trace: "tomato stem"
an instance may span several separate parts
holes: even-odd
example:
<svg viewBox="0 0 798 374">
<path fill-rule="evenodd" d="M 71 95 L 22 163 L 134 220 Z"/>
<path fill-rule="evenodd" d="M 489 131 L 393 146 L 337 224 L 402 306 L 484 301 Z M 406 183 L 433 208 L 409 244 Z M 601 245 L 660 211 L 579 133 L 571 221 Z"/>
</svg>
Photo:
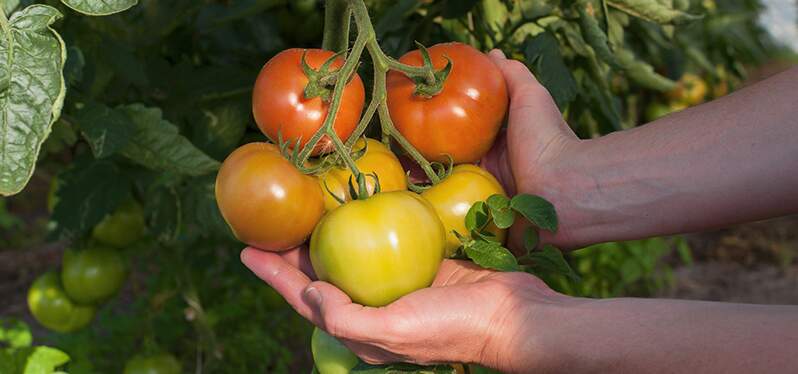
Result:
<svg viewBox="0 0 798 374">
<path fill-rule="evenodd" d="M 345 51 L 349 43 L 349 36 L 351 13 L 350 7 L 346 0 L 326 0 L 325 5 L 326 7 L 325 12 L 324 31 L 322 45 L 322 49 L 336 52 Z"/>
</svg>

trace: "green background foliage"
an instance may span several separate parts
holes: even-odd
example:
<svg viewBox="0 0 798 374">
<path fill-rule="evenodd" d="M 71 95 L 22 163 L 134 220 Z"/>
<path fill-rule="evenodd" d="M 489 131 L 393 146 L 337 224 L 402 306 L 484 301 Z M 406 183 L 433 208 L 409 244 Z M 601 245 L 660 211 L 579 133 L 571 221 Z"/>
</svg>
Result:
<svg viewBox="0 0 798 374">
<path fill-rule="evenodd" d="M 310 325 L 291 310 L 281 297 L 244 269 L 237 259 L 241 244 L 235 241 L 216 208 L 213 182 L 221 160 L 241 143 L 265 140 L 251 118 L 250 93 L 259 69 L 273 54 L 290 47 L 319 47 L 322 35 L 323 5 L 319 2 L 290 2 L 283 0 L 197 0 L 39 1 L 47 7 L 23 0 L 3 2 L 8 19 L 0 49 L 43 50 L 38 59 L 7 61 L 0 64 L 0 87 L 4 90 L 0 128 L 0 193 L 10 195 L 23 188 L 37 163 L 39 174 L 58 177 L 57 198 L 48 231 L 50 239 L 79 245 L 86 242 L 93 227 L 130 197 L 143 204 L 147 220 L 147 236 L 123 252 L 133 269 L 122 294 L 100 309 L 92 327 L 77 333 L 45 336 L 42 341 L 67 353 L 72 359 L 65 367 L 69 373 L 120 373 L 125 360 L 135 353 L 171 352 L 180 358 L 186 371 L 222 373 L 307 371 Z M 757 0 L 693 1 L 486 0 L 390 1 L 368 0 L 369 9 L 382 47 L 396 58 L 419 42 L 427 45 L 450 40 L 463 41 L 484 50 L 496 48 L 526 63 L 550 92 L 569 123 L 581 137 L 592 137 L 641 124 L 646 105 L 666 101 L 662 92 L 672 88 L 686 71 L 702 76 L 711 86 L 723 84 L 733 87 L 746 77 L 746 69 L 779 52 L 755 20 L 762 8 Z M 546 279 L 558 289 L 577 295 L 604 297 L 628 294 L 645 295 L 667 284 L 667 272 L 659 272 L 659 259 L 676 248 L 687 262 L 689 251 L 679 238 L 599 245 L 565 256 L 581 277 Z M 5 344 L 0 358 L 14 356 L 12 372 L 18 372 L 33 351 L 27 337 L 21 347 Z M 0 228 L 7 229 L 22 225 L 0 202 Z M 18 21 L 35 11 L 41 15 L 25 27 L 36 29 L 33 36 Z M 42 364 L 61 365 L 56 353 L 46 351 Z M 371 84 L 368 59 L 359 67 L 366 84 Z M 45 85 L 34 92 L 24 90 L 20 81 Z M 23 109 L 34 111 L 24 118 L 13 115 Z M 37 67 L 33 74 L 20 74 L 24 67 Z M 0 340 L 6 341 L 11 328 L 0 331 Z M 23 152 L 9 148 L 22 140 Z M 48 25 L 60 34 L 63 45 Z"/>
</svg>

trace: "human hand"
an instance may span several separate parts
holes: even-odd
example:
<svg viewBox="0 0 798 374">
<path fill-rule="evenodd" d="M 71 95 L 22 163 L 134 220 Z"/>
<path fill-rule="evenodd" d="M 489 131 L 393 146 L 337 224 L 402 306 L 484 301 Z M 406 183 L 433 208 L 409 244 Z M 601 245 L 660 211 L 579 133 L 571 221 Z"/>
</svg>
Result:
<svg viewBox="0 0 798 374">
<path fill-rule="evenodd" d="M 574 133 L 565 122 L 551 95 L 536 79 L 524 64 L 516 60 L 507 59 L 500 50 L 493 50 L 488 55 L 502 72 L 507 83 L 510 96 L 507 130 L 498 137 L 494 146 L 481 162 L 482 166 L 495 175 L 510 196 L 520 193 L 527 193 L 540 195 L 548 199 L 558 208 L 559 190 L 564 181 L 558 179 L 557 173 L 559 165 L 563 164 L 570 153 L 575 152 L 580 142 Z M 509 245 L 515 249 L 523 248 L 522 242 L 524 225 L 519 223 L 510 228 Z M 554 244 L 568 244 L 568 226 L 562 226 L 556 235 L 543 234 L 542 241 Z M 565 216 L 569 213 L 558 210 L 558 215 Z"/>
<path fill-rule="evenodd" d="M 247 247 L 241 254 L 241 261 L 259 277 L 279 292 L 298 313 L 340 340 L 364 361 L 374 364 L 397 362 L 424 364 L 456 362 L 474 363 L 508 372 L 529 370 L 529 353 L 535 351 L 535 357 L 546 357 L 542 352 L 545 347 L 531 347 L 535 340 L 528 336 L 530 331 L 541 330 L 545 324 L 540 321 L 541 316 L 556 314 L 545 313 L 570 298 L 550 290 L 540 279 L 525 273 L 503 273 L 486 270 L 466 261 L 444 260 L 431 287 L 413 292 L 384 307 L 375 308 L 354 304 L 346 294 L 329 283 L 313 280 L 314 276 L 305 247 L 281 253 L 264 252 Z"/>
</svg>

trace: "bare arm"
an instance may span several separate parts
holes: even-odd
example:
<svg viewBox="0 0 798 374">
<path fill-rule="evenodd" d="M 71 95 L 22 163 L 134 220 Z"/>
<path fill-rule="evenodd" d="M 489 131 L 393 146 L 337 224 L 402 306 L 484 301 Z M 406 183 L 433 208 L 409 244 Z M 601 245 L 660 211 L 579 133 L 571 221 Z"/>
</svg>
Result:
<svg viewBox="0 0 798 374">
<path fill-rule="evenodd" d="M 794 68 L 718 100 L 671 115 L 640 127 L 589 140 L 578 140 L 563 121 L 551 113 L 558 113 L 552 100 L 524 67 L 493 52 L 492 56 L 504 73 L 511 91 L 511 109 L 505 154 L 488 161 L 487 166 L 507 184 L 514 184 L 518 192 L 542 194 L 554 203 L 561 217 L 561 232 L 547 240 L 561 246 L 573 248 L 604 241 L 634 239 L 659 235 L 693 231 L 794 213 L 798 213 L 798 68 Z M 513 237 L 518 238 L 520 230 L 515 228 Z"/>
</svg>

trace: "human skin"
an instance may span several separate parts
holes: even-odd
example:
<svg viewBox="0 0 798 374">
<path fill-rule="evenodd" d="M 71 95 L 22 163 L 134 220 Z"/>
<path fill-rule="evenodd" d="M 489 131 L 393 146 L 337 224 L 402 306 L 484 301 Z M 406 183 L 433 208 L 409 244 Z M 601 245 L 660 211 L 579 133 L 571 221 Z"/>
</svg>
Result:
<svg viewBox="0 0 798 374">
<path fill-rule="evenodd" d="M 496 273 L 463 261 L 445 260 L 432 286 L 412 293 L 382 308 L 370 308 L 352 303 L 348 296 L 327 282 L 315 281 L 305 248 L 278 254 L 245 248 L 240 258 L 255 274 L 279 291 L 300 314 L 342 341 L 367 363 L 408 362 L 422 363 L 455 362 L 476 363 L 506 372 L 616 372 L 621 373 L 722 372 L 727 373 L 780 372 L 798 365 L 798 307 L 629 298 L 596 300 L 570 297 L 554 292 L 536 277 L 523 273 Z M 591 140 L 578 140 L 566 125 L 549 95 L 522 64 L 505 59 L 498 51 L 490 53 L 507 78 L 511 99 L 508 132 L 483 162 L 502 182 L 509 193 L 538 193 L 554 203 L 560 217 L 560 231 L 544 237 L 547 242 L 572 248 L 595 242 L 626 239 L 694 230 L 798 212 L 798 146 L 798 103 L 792 94 L 798 87 L 798 68 L 711 103 L 670 116 L 642 127 Z M 511 236 L 517 238 L 520 227 L 512 227 Z"/>
</svg>

